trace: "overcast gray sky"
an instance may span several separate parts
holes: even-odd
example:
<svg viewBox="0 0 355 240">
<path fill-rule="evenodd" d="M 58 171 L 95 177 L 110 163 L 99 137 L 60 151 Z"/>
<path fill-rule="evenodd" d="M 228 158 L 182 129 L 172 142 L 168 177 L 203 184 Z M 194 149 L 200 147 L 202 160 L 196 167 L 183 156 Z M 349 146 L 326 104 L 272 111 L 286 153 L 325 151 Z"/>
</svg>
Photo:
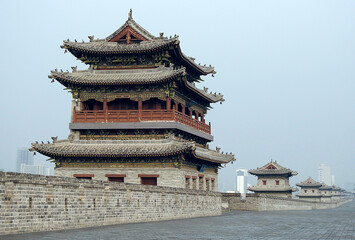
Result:
<svg viewBox="0 0 355 240">
<path fill-rule="evenodd" d="M 300 173 L 291 182 L 303 181 L 310 176 L 317 180 L 317 167 L 320 162 L 330 165 L 337 184 L 341 186 L 348 182 L 355 182 L 355 110 L 354 106 L 355 100 L 355 1 L 300 0 L 296 1 L 277 0 L 271 1 L 203 1 L 2 1 L 0 19 L 1 83 L 0 168 L 15 170 L 16 148 L 25 146 L 30 147 L 30 143 L 38 140 L 48 141 L 52 135 L 67 138 L 71 95 L 57 82 L 51 84 L 47 76 L 51 70 L 56 68 L 65 70 L 77 65 L 79 69 L 87 68 L 70 54 L 63 54 L 63 50 L 59 47 L 64 39 L 88 40 L 87 36 L 92 35 L 101 39 L 112 33 L 126 21 L 129 8 L 133 8 L 133 18 L 154 35 L 164 32 L 167 36 L 176 34 L 180 36 L 181 46 L 184 53 L 195 58 L 197 62 L 214 65 L 217 72 L 214 78 L 207 77 L 200 87 L 206 86 L 213 91 L 224 93 L 227 102 L 216 105 L 207 115 L 207 120 L 212 122 L 212 129 L 215 140 L 211 147 L 218 146 L 224 151 L 236 153 L 237 161 L 220 172 L 220 181 L 228 188 L 233 188 L 235 179 L 234 174 L 235 168 L 255 168 L 263 165 L 272 158 L 282 165 Z M 45 157 L 36 156 L 36 162 L 44 161 Z"/>
</svg>

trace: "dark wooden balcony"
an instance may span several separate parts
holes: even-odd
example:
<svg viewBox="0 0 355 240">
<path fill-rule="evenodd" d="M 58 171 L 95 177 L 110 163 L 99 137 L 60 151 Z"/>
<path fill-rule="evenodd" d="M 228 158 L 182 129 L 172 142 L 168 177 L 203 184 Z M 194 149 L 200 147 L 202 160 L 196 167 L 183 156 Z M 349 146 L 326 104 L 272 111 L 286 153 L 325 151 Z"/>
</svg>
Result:
<svg viewBox="0 0 355 240">
<path fill-rule="evenodd" d="M 211 134 L 211 125 L 195 119 L 190 116 L 173 109 L 171 110 L 111 110 L 88 110 L 78 111 L 74 109 L 73 120 L 74 123 L 105 123 L 128 122 L 137 122 L 160 121 L 175 121 L 191 127 L 204 132 Z"/>
</svg>

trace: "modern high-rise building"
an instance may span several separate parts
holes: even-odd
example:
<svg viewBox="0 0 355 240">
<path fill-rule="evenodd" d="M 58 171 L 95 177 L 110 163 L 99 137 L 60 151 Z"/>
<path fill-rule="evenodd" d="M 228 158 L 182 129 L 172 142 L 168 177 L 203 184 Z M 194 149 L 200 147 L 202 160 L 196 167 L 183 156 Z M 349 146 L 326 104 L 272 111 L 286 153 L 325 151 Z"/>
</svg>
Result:
<svg viewBox="0 0 355 240">
<path fill-rule="evenodd" d="M 332 180 L 331 170 L 329 166 L 325 164 L 319 164 L 318 171 L 318 179 L 320 183 L 325 183 L 327 185 L 331 186 L 335 183 Z M 334 180 L 334 177 L 333 178 Z"/>
<path fill-rule="evenodd" d="M 236 192 L 238 193 L 245 194 L 247 190 L 247 173 L 248 175 L 247 169 L 236 169 Z"/>
<path fill-rule="evenodd" d="M 53 176 L 53 168 L 46 167 L 42 164 L 38 165 L 33 165 L 21 164 L 20 174 L 21 173 L 35 174 L 40 175 Z"/>
<path fill-rule="evenodd" d="M 33 153 L 30 152 L 28 148 L 24 147 L 22 148 L 18 148 L 17 151 L 16 171 L 20 173 L 21 171 L 21 164 L 32 165 L 34 164 L 33 159 Z"/>
<path fill-rule="evenodd" d="M 44 175 L 45 171 L 45 169 L 44 165 L 33 165 L 21 164 L 21 171 L 19 172 L 24 173 L 35 174 Z"/>
</svg>

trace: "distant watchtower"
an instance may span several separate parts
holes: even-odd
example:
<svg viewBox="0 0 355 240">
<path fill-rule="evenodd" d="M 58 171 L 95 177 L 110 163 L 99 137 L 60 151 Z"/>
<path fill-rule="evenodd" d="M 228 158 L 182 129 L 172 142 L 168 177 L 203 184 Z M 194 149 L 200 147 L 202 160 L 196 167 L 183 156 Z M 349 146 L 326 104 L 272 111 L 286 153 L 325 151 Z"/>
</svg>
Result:
<svg viewBox="0 0 355 240">
<path fill-rule="evenodd" d="M 195 83 L 201 82 L 201 77 L 216 73 L 213 67 L 195 63 L 194 59 L 182 53 L 178 36 L 166 38 L 162 33 L 157 38 L 134 21 L 130 11 L 128 19 L 120 28 L 104 39 L 94 39 L 94 36 L 89 36 L 90 42 L 81 42 L 65 40 L 61 47 L 89 66 L 87 70 L 79 70 L 75 67 L 69 72 L 55 70 L 50 73 L 49 78 L 57 81 L 72 92 L 72 118 L 69 127 L 71 131 L 70 136 L 64 140 L 53 139 L 53 143 L 32 143 L 32 149 L 52 158 L 56 165 L 55 175 L 60 176 L 106 180 L 111 181 L 216 191 L 218 169 L 223 164 L 235 160 L 233 154 L 220 152 L 219 148 L 212 150 L 207 145 L 213 140 L 210 123 L 206 123 L 205 116 L 212 103 L 224 101 L 223 95 L 196 88 Z"/>
<path fill-rule="evenodd" d="M 295 185 L 301 187 L 301 192 L 298 194 L 297 195 L 301 200 L 316 201 L 321 201 L 322 194 L 321 193 L 320 189 L 319 189 L 322 185 L 321 183 L 317 182 L 310 177 L 304 181 L 300 183 L 298 183 Z"/>
<path fill-rule="evenodd" d="M 290 186 L 289 181 L 290 177 L 299 174 L 291 170 L 283 167 L 274 161 L 270 161 L 270 162 L 263 166 L 254 170 L 249 170 L 249 173 L 258 177 L 257 185 L 248 189 L 258 194 L 274 195 L 282 197 L 286 197 L 291 198 L 292 196 L 292 192 L 297 191 L 297 189 Z"/>
</svg>

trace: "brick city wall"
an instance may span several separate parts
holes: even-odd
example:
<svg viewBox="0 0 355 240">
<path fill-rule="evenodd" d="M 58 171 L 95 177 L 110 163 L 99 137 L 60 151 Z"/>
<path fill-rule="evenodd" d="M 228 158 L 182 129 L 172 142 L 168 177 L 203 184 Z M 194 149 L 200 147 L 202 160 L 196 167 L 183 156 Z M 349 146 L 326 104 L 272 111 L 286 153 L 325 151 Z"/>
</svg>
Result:
<svg viewBox="0 0 355 240">
<path fill-rule="evenodd" d="M 246 199 L 241 199 L 241 195 L 237 193 L 222 193 L 222 205 L 225 210 L 236 210 L 259 211 L 296 210 L 301 210 L 324 209 L 335 208 L 352 200 L 346 199 L 342 199 L 337 201 L 331 202 L 314 202 L 296 199 L 285 198 L 274 196 L 269 196 L 254 194 L 246 194 Z"/>
<path fill-rule="evenodd" d="M 93 180 L 107 181 L 107 177 L 104 176 L 107 174 L 123 174 L 126 176 L 124 181 L 127 183 L 140 184 L 139 174 L 156 174 L 160 176 L 157 179 L 157 185 L 162 186 L 180 188 L 186 188 L 186 181 L 185 177 L 187 174 L 191 178 L 189 186 L 190 190 L 194 188 L 198 190 L 207 190 L 207 185 L 209 186 L 208 190 L 216 191 L 217 187 L 217 182 L 218 174 L 209 169 L 202 173 L 195 170 L 190 169 L 186 168 L 178 169 L 175 167 L 164 167 L 166 168 L 158 167 L 152 168 L 144 167 L 139 168 L 101 168 L 55 168 L 55 175 L 61 177 L 73 177 L 74 174 L 94 174 Z M 196 182 L 194 187 L 192 176 L 197 178 Z M 203 176 L 202 180 L 197 177 L 202 174 Z M 212 179 L 214 179 L 212 184 Z"/>
<path fill-rule="evenodd" d="M 118 183 L 114 183 L 92 180 L 80 180 L 73 178 L 53 177 L 25 174 L 0 172 L 0 235 L 7 234 L 79 228 L 125 223 L 154 221 L 197 217 L 221 215 L 221 194 L 215 192 L 152 186 Z"/>
</svg>

